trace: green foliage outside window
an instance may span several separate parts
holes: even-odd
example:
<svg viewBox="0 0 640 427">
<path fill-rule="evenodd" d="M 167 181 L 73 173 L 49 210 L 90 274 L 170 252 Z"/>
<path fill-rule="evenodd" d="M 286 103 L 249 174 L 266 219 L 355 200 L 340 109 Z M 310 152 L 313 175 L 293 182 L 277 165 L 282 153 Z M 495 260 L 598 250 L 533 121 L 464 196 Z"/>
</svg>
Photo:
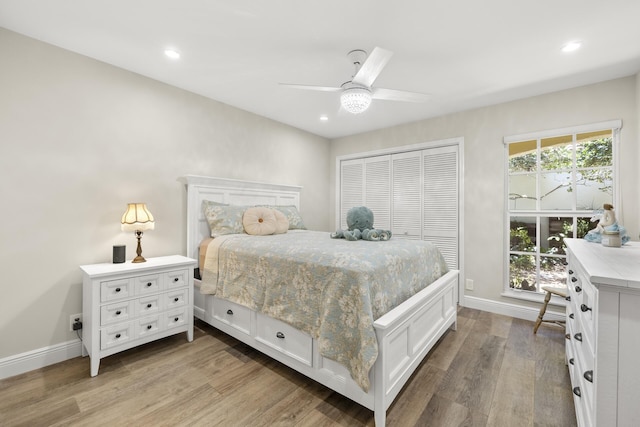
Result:
<svg viewBox="0 0 640 427">
<path fill-rule="evenodd" d="M 535 173 L 539 178 L 551 172 L 565 175 L 573 170 L 577 172 L 575 185 L 560 185 L 552 191 L 562 188 L 569 193 L 578 189 L 582 195 L 589 195 L 591 191 L 603 192 L 612 195 L 613 137 L 608 137 L 571 144 L 559 144 L 547 146 L 538 151 L 518 153 L 509 157 L 509 172 L 512 174 Z M 583 238 L 596 224 L 585 218 L 580 218 L 572 215 L 564 218 L 547 217 L 548 231 L 559 230 L 549 234 L 546 242 L 538 248 L 535 241 L 536 225 L 510 220 L 509 286 L 515 289 L 538 291 L 539 281 L 536 265 L 546 274 L 546 283 L 565 280 L 557 274 L 562 275 L 565 251 L 564 238 L 571 237 Z M 544 174 L 538 174 L 538 157 L 540 161 L 540 169 Z M 546 204 L 545 209 L 554 209 L 553 205 Z M 574 221 L 576 229 L 575 235 L 573 227 Z"/>
</svg>

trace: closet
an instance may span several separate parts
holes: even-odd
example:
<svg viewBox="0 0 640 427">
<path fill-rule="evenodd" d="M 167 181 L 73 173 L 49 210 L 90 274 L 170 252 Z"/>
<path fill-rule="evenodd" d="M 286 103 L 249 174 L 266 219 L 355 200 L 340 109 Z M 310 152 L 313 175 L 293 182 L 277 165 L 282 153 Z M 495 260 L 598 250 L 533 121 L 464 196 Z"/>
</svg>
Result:
<svg viewBox="0 0 640 427">
<path fill-rule="evenodd" d="M 394 238 L 423 240 L 432 242 L 440 249 L 450 268 L 459 269 L 460 234 L 460 159 L 461 141 L 457 139 L 453 143 L 435 146 L 416 146 L 385 153 L 364 153 L 338 159 L 338 210 L 339 228 L 346 229 L 346 214 L 353 206 L 366 206 L 374 212 L 374 228 L 391 230 Z"/>
</svg>

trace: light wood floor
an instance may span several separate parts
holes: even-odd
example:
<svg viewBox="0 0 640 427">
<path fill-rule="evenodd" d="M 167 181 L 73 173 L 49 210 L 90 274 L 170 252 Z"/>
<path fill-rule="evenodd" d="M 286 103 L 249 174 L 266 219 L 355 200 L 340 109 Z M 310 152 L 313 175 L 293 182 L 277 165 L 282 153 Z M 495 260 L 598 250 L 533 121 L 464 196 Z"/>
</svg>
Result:
<svg viewBox="0 0 640 427">
<path fill-rule="evenodd" d="M 225 426 L 374 426 L 373 413 L 201 322 L 196 322 L 195 340 L 189 344 L 184 333 L 102 359 L 99 376 L 90 378 L 88 358 L 77 358 L 0 381 L 0 426 L 76 425 L 81 426 L 171 426 L 178 425 Z M 387 426 L 572 426 L 576 424 L 568 372 L 564 360 L 564 331 L 559 327 L 543 324 L 535 336 L 531 322 L 469 309 L 460 309 L 457 331 L 449 331 L 418 369 L 387 413 Z"/>
</svg>

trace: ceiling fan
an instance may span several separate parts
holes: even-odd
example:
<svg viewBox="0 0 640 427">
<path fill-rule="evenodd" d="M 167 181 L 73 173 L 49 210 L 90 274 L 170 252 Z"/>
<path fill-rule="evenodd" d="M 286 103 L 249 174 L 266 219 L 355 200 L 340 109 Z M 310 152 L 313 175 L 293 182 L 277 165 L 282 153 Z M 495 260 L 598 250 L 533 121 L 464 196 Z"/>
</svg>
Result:
<svg viewBox="0 0 640 427">
<path fill-rule="evenodd" d="M 355 74 L 351 80 L 344 83 L 339 87 L 332 87 L 292 84 L 280 84 L 291 88 L 330 92 L 341 92 L 340 98 L 342 107 L 347 111 L 354 114 L 358 114 L 367 110 L 373 99 L 413 102 L 424 102 L 430 97 L 426 94 L 374 87 L 372 85 L 392 56 L 392 52 L 376 46 L 368 57 L 367 52 L 360 49 L 350 51 L 347 56 L 355 67 Z"/>
</svg>

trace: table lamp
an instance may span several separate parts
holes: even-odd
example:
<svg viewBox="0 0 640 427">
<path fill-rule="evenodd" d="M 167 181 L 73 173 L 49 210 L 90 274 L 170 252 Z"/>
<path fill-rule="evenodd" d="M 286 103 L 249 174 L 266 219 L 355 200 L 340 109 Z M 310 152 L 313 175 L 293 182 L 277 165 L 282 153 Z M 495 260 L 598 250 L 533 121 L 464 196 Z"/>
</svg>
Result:
<svg viewBox="0 0 640 427">
<path fill-rule="evenodd" d="M 147 208 L 145 203 L 129 203 L 126 210 L 121 219 L 121 229 L 124 231 L 133 231 L 137 239 L 137 256 L 132 261 L 132 263 L 136 263 L 147 262 L 143 256 L 142 258 L 141 239 L 144 231 L 150 230 L 154 230 L 154 218 Z"/>
</svg>

